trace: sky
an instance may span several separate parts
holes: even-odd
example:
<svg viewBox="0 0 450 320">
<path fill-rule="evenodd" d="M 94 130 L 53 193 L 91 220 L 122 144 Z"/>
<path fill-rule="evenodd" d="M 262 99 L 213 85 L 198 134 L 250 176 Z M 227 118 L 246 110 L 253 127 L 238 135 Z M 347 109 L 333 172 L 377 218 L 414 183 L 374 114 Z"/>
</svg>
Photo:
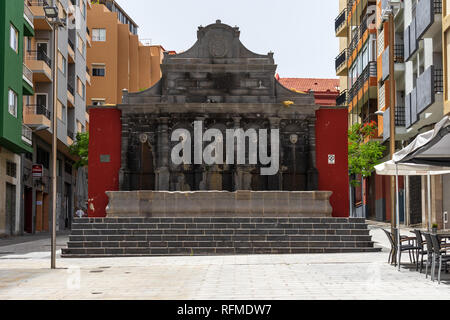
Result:
<svg viewBox="0 0 450 320">
<path fill-rule="evenodd" d="M 278 74 L 283 77 L 336 78 L 334 60 L 339 52 L 339 43 L 334 31 L 334 21 L 338 14 L 339 1 L 333 0 L 158 0 L 116 0 L 119 4 L 139 26 L 139 38 L 144 39 L 151 39 L 152 45 L 162 45 L 166 50 L 185 51 L 191 47 L 196 42 L 198 25 L 206 26 L 213 23 L 219 19 L 223 23 L 239 27 L 241 32 L 240 41 L 250 50 L 259 54 L 266 54 L 273 50 Z"/>
</svg>

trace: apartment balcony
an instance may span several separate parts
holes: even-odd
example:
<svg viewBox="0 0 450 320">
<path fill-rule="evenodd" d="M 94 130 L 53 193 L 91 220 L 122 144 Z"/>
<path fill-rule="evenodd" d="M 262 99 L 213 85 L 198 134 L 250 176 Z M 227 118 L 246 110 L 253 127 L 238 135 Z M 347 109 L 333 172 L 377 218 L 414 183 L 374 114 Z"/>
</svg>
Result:
<svg viewBox="0 0 450 320">
<path fill-rule="evenodd" d="M 338 16 L 335 20 L 335 29 L 336 37 L 346 37 L 348 28 L 347 25 L 347 9 L 345 8 Z"/>
<path fill-rule="evenodd" d="M 87 26 L 86 29 L 86 40 L 88 47 L 92 47 L 92 41 L 89 28 Z"/>
<path fill-rule="evenodd" d="M 27 96 L 31 96 L 34 95 L 34 92 L 33 87 L 34 89 L 33 82 L 33 73 L 24 63 L 23 66 L 23 95 Z"/>
<path fill-rule="evenodd" d="M 26 64 L 29 69 L 33 72 L 33 82 L 52 82 L 52 60 L 47 56 L 45 52 L 41 51 L 26 51 Z"/>
<path fill-rule="evenodd" d="M 443 100 L 443 70 L 430 65 L 417 79 L 417 86 L 405 97 L 405 124 L 406 128 L 420 128 L 427 125 L 438 122 L 442 118 Z"/>
<path fill-rule="evenodd" d="M 48 5 L 47 1 L 43 0 L 29 0 L 30 7 L 29 7 L 33 15 L 34 19 L 33 24 L 34 22 L 34 29 L 37 30 L 46 30 L 51 31 L 52 29 L 51 25 L 46 17 L 44 10 L 44 7 Z"/>
<path fill-rule="evenodd" d="M 32 146 L 32 129 L 25 125 L 22 125 L 22 141 L 29 145 L 30 146 Z"/>
<path fill-rule="evenodd" d="M 337 97 L 336 102 L 336 106 L 346 106 L 348 103 L 348 91 L 346 90 L 342 90 L 344 91 L 341 91 L 339 96 Z"/>
<path fill-rule="evenodd" d="M 91 80 L 90 71 L 89 67 L 86 66 L 86 82 L 89 84 L 87 85 L 91 85 Z"/>
<path fill-rule="evenodd" d="M 70 107 L 74 108 L 75 106 L 75 93 L 74 88 L 69 82 L 67 85 L 67 95 L 68 107 Z"/>
<path fill-rule="evenodd" d="M 35 33 L 34 28 L 34 16 L 31 10 L 28 6 L 26 2 L 24 2 L 24 36 L 30 37 L 34 37 Z"/>
<path fill-rule="evenodd" d="M 404 105 L 399 105 L 395 107 L 395 128 L 396 140 L 408 139 L 407 133 L 405 129 L 406 125 L 406 112 L 405 114 L 406 109 Z M 390 117 L 390 109 L 388 108 L 383 115 L 383 141 L 389 140 L 391 134 L 390 129 L 391 118 Z"/>
<path fill-rule="evenodd" d="M 338 76 L 346 76 L 348 71 L 347 58 L 347 49 L 345 49 L 337 56 L 335 60 L 336 74 Z"/>
<path fill-rule="evenodd" d="M 76 136 L 73 131 L 69 130 L 67 130 L 67 145 L 72 146 L 76 139 Z"/>
<path fill-rule="evenodd" d="M 404 44 L 395 44 L 394 47 L 394 62 L 397 63 L 404 63 Z"/>
<path fill-rule="evenodd" d="M 23 121 L 25 125 L 34 127 L 43 126 L 51 127 L 51 113 L 45 106 L 41 105 L 32 105 L 32 104 L 24 106 Z"/>
<path fill-rule="evenodd" d="M 68 40 L 68 61 L 70 64 L 74 64 L 75 62 L 75 48 L 73 43 L 69 38 Z"/>
</svg>

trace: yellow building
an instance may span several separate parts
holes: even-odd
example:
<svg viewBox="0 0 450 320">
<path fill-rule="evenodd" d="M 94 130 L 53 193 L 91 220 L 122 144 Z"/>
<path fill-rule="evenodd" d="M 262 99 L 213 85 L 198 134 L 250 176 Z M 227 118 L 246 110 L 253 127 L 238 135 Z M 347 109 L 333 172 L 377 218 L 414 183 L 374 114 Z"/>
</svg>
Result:
<svg viewBox="0 0 450 320">
<path fill-rule="evenodd" d="M 92 41 L 92 46 L 87 49 L 87 65 L 91 72 L 91 86 L 87 88 L 87 103 L 93 105 L 122 103 L 122 90 L 127 89 L 131 92 L 136 92 L 149 88 L 161 79 L 160 65 L 163 58 L 164 49 L 160 46 L 148 46 L 141 43 L 137 34 L 138 26 L 114 0 L 102 0 L 88 8 L 88 27 Z"/>
</svg>

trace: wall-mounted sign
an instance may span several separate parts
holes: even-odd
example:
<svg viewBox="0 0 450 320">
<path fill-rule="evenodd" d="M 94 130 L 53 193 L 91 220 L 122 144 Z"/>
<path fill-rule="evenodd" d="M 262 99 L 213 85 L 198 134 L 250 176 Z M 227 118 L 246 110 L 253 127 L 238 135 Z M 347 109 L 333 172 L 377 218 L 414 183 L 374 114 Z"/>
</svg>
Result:
<svg viewBox="0 0 450 320">
<path fill-rule="evenodd" d="M 111 160 L 109 159 L 111 158 L 110 155 L 100 155 L 100 162 L 103 163 L 110 163 Z"/>
<path fill-rule="evenodd" d="M 328 155 L 328 164 L 331 165 L 335 165 L 336 163 L 336 155 L 332 154 Z"/>
<path fill-rule="evenodd" d="M 41 179 L 43 176 L 43 166 L 39 164 L 36 164 L 32 166 L 32 177 L 35 179 Z"/>
</svg>

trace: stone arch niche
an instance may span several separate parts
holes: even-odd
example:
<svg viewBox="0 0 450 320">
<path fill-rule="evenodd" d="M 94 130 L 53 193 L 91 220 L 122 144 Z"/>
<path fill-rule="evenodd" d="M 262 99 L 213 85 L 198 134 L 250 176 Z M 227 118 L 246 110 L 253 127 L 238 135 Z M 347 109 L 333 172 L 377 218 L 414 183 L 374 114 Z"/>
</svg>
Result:
<svg viewBox="0 0 450 320">
<path fill-rule="evenodd" d="M 197 42 L 189 49 L 178 54 L 165 54 L 161 65 L 162 77 L 158 83 L 144 91 L 132 93 L 124 90 L 122 103 L 118 107 L 122 113 L 122 167 L 120 173 L 120 190 L 137 190 L 153 187 L 152 183 L 146 184 L 140 183 L 145 175 L 154 175 L 154 189 L 162 191 L 189 191 L 206 190 L 229 191 L 245 190 L 262 191 L 317 190 L 317 173 L 315 161 L 315 113 L 318 108 L 312 93 L 296 93 L 282 86 L 275 77 L 277 67 L 272 53 L 258 54 L 249 50 L 240 42 L 240 29 L 218 22 L 197 29 Z M 187 128 L 192 133 L 194 121 L 203 121 L 203 131 L 209 128 L 216 128 L 222 131 L 229 129 L 264 129 L 280 131 L 280 170 L 272 176 L 262 176 L 260 162 L 256 165 L 239 165 L 235 164 L 210 166 L 204 164 L 193 164 L 189 166 L 178 166 L 171 164 L 171 151 L 174 145 L 171 141 L 171 133 L 178 128 Z M 141 151 L 142 146 L 139 141 L 140 134 L 147 134 L 151 143 Z M 285 106 L 285 101 L 293 101 L 289 108 Z M 226 152 L 226 143 L 224 143 L 224 155 Z M 146 163 L 152 162 L 153 166 Z"/>
</svg>

